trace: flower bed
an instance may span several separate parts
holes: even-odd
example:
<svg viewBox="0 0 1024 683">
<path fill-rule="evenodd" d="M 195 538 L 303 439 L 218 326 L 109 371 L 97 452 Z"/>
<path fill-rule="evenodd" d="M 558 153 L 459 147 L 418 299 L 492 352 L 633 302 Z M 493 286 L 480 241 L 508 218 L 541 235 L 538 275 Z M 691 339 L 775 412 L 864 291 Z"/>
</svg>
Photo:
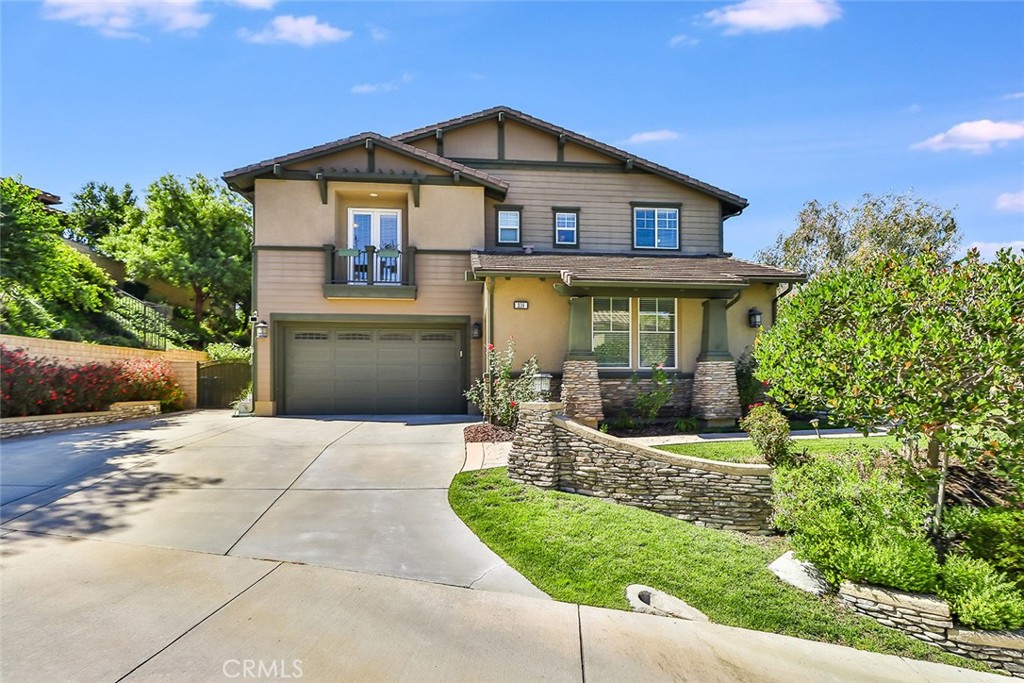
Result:
<svg viewBox="0 0 1024 683">
<path fill-rule="evenodd" d="M 186 397 L 171 372 L 170 365 L 166 361 L 138 359 L 110 363 L 62 364 L 53 359 L 31 357 L 21 349 L 9 349 L 0 345 L 0 417 L 17 417 L 103 411 L 115 402 L 156 400 L 165 411 L 182 409 Z"/>
</svg>

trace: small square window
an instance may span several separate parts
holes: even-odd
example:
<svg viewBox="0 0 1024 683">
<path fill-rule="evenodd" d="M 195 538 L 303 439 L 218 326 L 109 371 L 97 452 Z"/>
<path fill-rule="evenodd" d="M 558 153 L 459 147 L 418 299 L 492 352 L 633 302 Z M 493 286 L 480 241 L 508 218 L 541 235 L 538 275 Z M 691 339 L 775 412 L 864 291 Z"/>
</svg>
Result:
<svg viewBox="0 0 1024 683">
<path fill-rule="evenodd" d="M 554 242 L 556 246 L 578 246 L 578 214 L 574 212 L 555 212 L 554 217 L 554 224 L 555 238 Z"/>
<path fill-rule="evenodd" d="M 518 244 L 520 241 L 520 211 L 516 210 L 498 210 L 497 215 L 497 242 L 500 244 Z"/>
</svg>

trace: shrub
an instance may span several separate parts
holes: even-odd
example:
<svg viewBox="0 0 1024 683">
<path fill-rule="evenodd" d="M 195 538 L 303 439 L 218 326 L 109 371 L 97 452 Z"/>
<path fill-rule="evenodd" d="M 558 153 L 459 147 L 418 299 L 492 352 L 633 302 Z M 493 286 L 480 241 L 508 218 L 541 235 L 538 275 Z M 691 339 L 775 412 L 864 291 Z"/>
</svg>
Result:
<svg viewBox="0 0 1024 683">
<path fill-rule="evenodd" d="M 769 465 L 774 466 L 788 462 L 792 447 L 788 420 L 771 404 L 758 404 L 752 406 L 747 416 L 740 421 L 740 427 L 749 434 L 755 447 Z"/>
<path fill-rule="evenodd" d="M 468 400 L 479 407 L 485 418 L 493 424 L 514 428 L 518 421 L 520 403 L 536 400 L 538 396 L 534 384 L 534 379 L 539 370 L 536 356 L 532 356 L 523 364 L 521 374 L 513 379 L 511 370 L 515 354 L 513 341 L 510 337 L 504 352 L 498 352 L 492 344 L 488 344 L 486 351 L 487 374 L 483 378 L 477 379 L 472 387 L 464 394 Z"/>
<path fill-rule="evenodd" d="M 252 347 L 242 347 L 232 343 L 224 342 L 218 343 L 212 343 L 206 346 L 205 351 L 212 360 L 231 360 L 251 362 L 252 354 Z"/>
<path fill-rule="evenodd" d="M 184 406 L 185 394 L 174 377 L 169 363 L 165 361 L 146 359 L 133 359 L 123 362 L 119 369 L 119 382 L 124 386 L 118 399 L 124 401 L 158 400 L 161 404 L 161 410 L 165 412 L 179 410 Z"/>
<path fill-rule="evenodd" d="M 748 349 L 736 359 L 736 375 L 740 404 L 744 415 L 748 414 L 749 410 L 756 404 L 764 402 L 764 384 L 755 376 L 758 368 L 757 360 Z"/>
<path fill-rule="evenodd" d="M 649 424 L 656 418 L 661 410 L 672 398 L 675 382 L 665 371 L 662 366 L 659 365 L 653 369 L 649 388 L 645 391 L 639 389 L 639 381 L 637 375 L 633 375 L 631 382 L 637 390 L 637 394 L 634 400 L 634 409 L 641 422 Z"/>
<path fill-rule="evenodd" d="M 1011 581 L 984 560 L 960 555 L 949 556 L 942 570 L 942 580 L 939 593 L 949 604 L 952 612 L 956 615 L 961 623 L 970 627 L 989 630 L 1004 629 L 1016 630 L 1024 627 L 1024 596 Z"/>
<path fill-rule="evenodd" d="M 814 562 L 830 583 L 837 584 L 843 579 L 891 586 L 897 589 L 915 592 L 933 592 L 937 586 L 939 573 L 938 557 L 925 532 L 924 521 L 930 509 L 928 498 L 878 462 L 875 453 L 851 450 L 837 455 L 819 455 L 803 465 L 776 468 L 773 473 L 775 523 L 780 529 L 791 532 L 794 550 L 800 558 Z"/>
<path fill-rule="evenodd" d="M 961 550 L 972 557 L 984 560 L 1016 584 L 1024 592 L 1024 510 L 1004 507 L 977 508 L 966 506 L 954 506 L 948 510 L 944 522 L 946 533 Z"/>
<path fill-rule="evenodd" d="M 674 426 L 678 431 L 685 433 L 696 433 L 699 429 L 699 420 L 694 417 L 683 417 L 685 418 L 680 418 L 675 421 Z"/>
</svg>

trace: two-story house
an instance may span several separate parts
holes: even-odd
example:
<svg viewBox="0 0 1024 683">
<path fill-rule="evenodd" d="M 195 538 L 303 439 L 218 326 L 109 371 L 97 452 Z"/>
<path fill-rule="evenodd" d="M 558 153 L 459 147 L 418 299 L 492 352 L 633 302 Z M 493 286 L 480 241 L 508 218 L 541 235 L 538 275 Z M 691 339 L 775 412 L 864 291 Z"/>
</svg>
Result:
<svg viewBox="0 0 1024 683">
<path fill-rule="evenodd" d="M 227 172 L 223 179 L 255 205 L 254 300 L 261 321 L 255 352 L 255 397 L 257 414 L 466 413 L 465 389 L 483 372 L 485 348 L 514 338 L 519 359 L 537 355 L 542 371 L 552 374 L 570 413 L 590 423 L 630 403 L 638 387 L 629 379 L 660 365 L 679 378 L 673 409 L 711 421 L 730 421 L 739 416 L 734 358 L 752 344 L 758 326 L 771 324 L 780 284 L 801 281 L 801 274 L 731 258 L 724 248 L 723 224 L 748 206 L 744 198 L 637 156 L 507 107 L 497 107 L 390 137 L 367 132 Z"/>
</svg>

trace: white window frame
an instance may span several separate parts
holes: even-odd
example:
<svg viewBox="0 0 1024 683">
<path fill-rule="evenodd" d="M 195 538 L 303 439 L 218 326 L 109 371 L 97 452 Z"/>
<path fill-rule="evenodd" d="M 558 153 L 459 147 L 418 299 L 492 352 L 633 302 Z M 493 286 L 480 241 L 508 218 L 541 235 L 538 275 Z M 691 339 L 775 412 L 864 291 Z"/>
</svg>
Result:
<svg viewBox="0 0 1024 683">
<path fill-rule="evenodd" d="M 579 245 L 579 214 L 575 211 L 555 211 L 553 220 L 554 228 L 554 246 L 575 247 Z M 560 229 L 564 231 L 572 229 L 573 238 L 571 242 L 560 241 L 559 236 Z M 563 217 L 572 217 L 572 226 L 560 226 L 558 220 Z"/>
<path fill-rule="evenodd" d="M 604 330 L 599 331 L 594 329 L 594 302 L 597 298 L 613 300 L 618 299 L 623 299 L 627 300 L 627 313 L 628 327 L 626 331 L 628 343 L 628 357 L 625 365 L 601 365 L 599 361 L 597 367 L 607 369 L 631 369 L 633 365 L 634 352 L 633 345 L 634 341 L 633 308 L 633 297 L 614 297 L 596 296 L 591 298 L 591 353 L 595 352 L 594 337 L 596 332 L 609 332 Z M 622 331 L 614 330 L 610 332 L 621 333 Z"/>
<path fill-rule="evenodd" d="M 640 302 L 641 299 L 671 299 L 673 303 L 672 307 L 673 323 L 672 336 L 673 334 L 673 355 L 675 360 L 675 364 L 671 366 L 661 366 L 666 370 L 674 370 L 678 368 L 679 362 L 679 334 L 678 299 L 671 297 L 637 297 L 637 369 L 653 369 L 655 366 L 645 366 L 641 357 L 641 335 L 645 334 L 641 324 L 641 317 L 643 313 Z M 659 332 L 646 332 L 646 334 L 667 334 L 667 332 L 657 331 Z"/>
<path fill-rule="evenodd" d="M 639 206 L 633 206 L 633 249 L 642 249 L 677 250 L 680 248 L 681 235 L 681 226 L 680 222 L 681 212 L 680 208 L 675 207 Z M 639 211 L 654 211 L 654 242 L 653 246 L 642 246 L 637 244 L 637 220 Z M 676 238 L 674 246 L 658 246 L 658 218 L 661 212 L 675 212 L 675 230 Z"/>
<path fill-rule="evenodd" d="M 355 248 L 355 215 L 360 214 L 369 214 L 371 218 L 370 244 L 380 249 L 384 248 L 402 251 L 402 209 L 374 208 L 363 208 L 353 207 L 348 209 L 348 248 Z M 396 215 L 396 244 L 385 247 L 381 244 L 380 225 L 380 218 L 385 215 Z M 365 270 L 374 267 L 369 264 L 367 254 L 348 258 L 348 281 L 355 283 L 365 279 L 365 272 L 362 278 L 357 276 L 357 269 Z M 394 262 L 388 266 L 397 270 L 398 259 L 389 259 Z M 363 249 L 369 245 L 363 245 Z"/>
<path fill-rule="evenodd" d="M 522 220 L 521 211 L 517 209 L 498 209 L 496 215 L 496 243 L 499 244 L 517 245 L 521 243 L 522 237 Z M 502 240 L 502 233 L 503 227 L 501 223 L 503 214 L 515 215 L 516 219 L 516 240 Z M 510 230 L 512 226 L 504 226 L 504 230 Z"/>
</svg>

